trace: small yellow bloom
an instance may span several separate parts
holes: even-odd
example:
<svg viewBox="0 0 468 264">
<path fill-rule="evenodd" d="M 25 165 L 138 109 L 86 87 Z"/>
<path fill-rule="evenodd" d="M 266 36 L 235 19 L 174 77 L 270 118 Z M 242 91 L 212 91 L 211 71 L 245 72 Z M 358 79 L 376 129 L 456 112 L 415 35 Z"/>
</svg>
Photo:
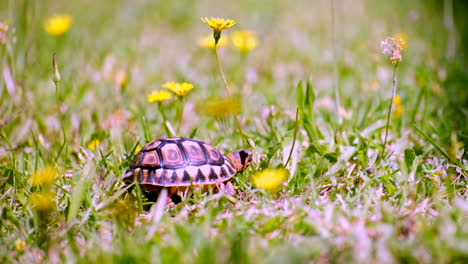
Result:
<svg viewBox="0 0 468 264">
<path fill-rule="evenodd" d="M 408 36 L 404 33 L 399 32 L 399 33 L 394 34 L 393 38 L 394 38 L 397 43 L 398 43 L 402 50 L 406 49 L 408 42 Z"/>
<path fill-rule="evenodd" d="M 26 245 L 26 242 L 22 240 L 18 239 L 15 242 L 16 249 L 20 251 L 24 249 Z"/>
<path fill-rule="evenodd" d="M 47 33 L 53 36 L 58 36 L 62 35 L 68 31 L 72 24 L 72 18 L 70 15 L 66 14 L 58 14 L 50 17 L 44 21 L 44 28 Z"/>
<path fill-rule="evenodd" d="M 0 22 L 0 44 L 5 44 L 6 42 L 7 33 L 9 26 L 9 22 L 7 21 L 3 21 L 5 22 Z"/>
<path fill-rule="evenodd" d="M 240 111 L 241 105 L 240 101 L 238 99 L 230 98 L 213 98 L 205 101 L 197 107 L 197 110 L 203 114 L 214 117 L 224 117 L 238 113 Z"/>
<path fill-rule="evenodd" d="M 246 30 L 247 31 L 236 31 L 231 34 L 231 37 L 233 45 L 242 53 L 247 53 L 253 49 L 256 48 L 258 43 L 257 38 L 254 32 Z"/>
<path fill-rule="evenodd" d="M 32 175 L 31 180 L 33 186 L 47 185 L 53 183 L 59 171 L 54 167 L 50 166 L 46 166 L 46 167 L 41 169 L 37 171 Z"/>
<path fill-rule="evenodd" d="M 204 23 L 208 25 L 216 31 L 221 31 L 225 29 L 229 28 L 237 24 L 237 22 L 233 20 L 229 19 L 220 18 L 218 17 L 216 18 L 212 17 L 210 18 L 206 17 L 202 17 L 201 19 Z"/>
<path fill-rule="evenodd" d="M 404 110 L 404 107 L 400 104 L 396 106 L 395 111 L 395 115 L 397 118 L 401 118 L 402 114 Z"/>
<path fill-rule="evenodd" d="M 156 102 L 162 102 L 166 100 L 168 100 L 172 98 L 172 96 L 169 92 L 165 91 L 152 91 L 147 97 L 147 102 L 151 103 Z"/>
<path fill-rule="evenodd" d="M 9 26 L 9 22 L 5 20 L 6 21 L 0 22 L 0 32 L 6 32 L 8 30 Z"/>
<path fill-rule="evenodd" d="M 256 187 L 262 189 L 266 189 L 264 190 L 271 191 L 277 189 L 281 184 L 288 176 L 289 175 L 289 171 L 285 169 L 266 169 L 262 171 L 260 171 L 254 174 L 253 178 L 253 182 Z"/>
<path fill-rule="evenodd" d="M 134 152 L 135 154 L 139 153 L 142 148 L 142 147 L 138 145 L 135 149 Z"/>
<path fill-rule="evenodd" d="M 207 35 L 207 36 L 200 38 L 198 42 L 199 46 L 205 48 L 214 49 L 215 47 L 215 42 L 212 35 Z M 225 37 L 220 38 L 217 45 L 220 46 L 224 46 L 228 44 L 228 40 L 227 36 L 223 36 Z"/>
<path fill-rule="evenodd" d="M 208 25 L 214 30 L 213 37 L 215 41 L 215 46 L 217 45 L 219 40 L 221 36 L 221 31 L 225 29 L 229 28 L 237 24 L 237 22 L 233 20 L 229 19 L 219 18 L 213 18 L 202 17 L 201 19 L 204 23 Z"/>
<path fill-rule="evenodd" d="M 168 82 L 164 84 L 163 83 L 162 87 L 170 90 L 174 93 L 179 96 L 183 96 L 187 94 L 189 91 L 193 89 L 193 84 L 187 82 L 179 83 L 172 82 Z"/>
<path fill-rule="evenodd" d="M 55 206 L 55 194 L 51 192 L 42 192 L 40 193 L 34 193 L 29 196 L 29 200 L 32 206 L 36 209 L 40 211 L 44 211 L 50 209 L 54 206 Z"/>
<path fill-rule="evenodd" d="M 102 143 L 97 139 L 92 140 L 88 145 L 88 148 L 93 151 L 97 148 L 96 147 L 100 145 Z"/>
<path fill-rule="evenodd" d="M 401 96 L 400 98 L 399 94 L 395 94 L 393 101 L 393 104 L 396 105 L 400 105 L 401 103 Z"/>
</svg>

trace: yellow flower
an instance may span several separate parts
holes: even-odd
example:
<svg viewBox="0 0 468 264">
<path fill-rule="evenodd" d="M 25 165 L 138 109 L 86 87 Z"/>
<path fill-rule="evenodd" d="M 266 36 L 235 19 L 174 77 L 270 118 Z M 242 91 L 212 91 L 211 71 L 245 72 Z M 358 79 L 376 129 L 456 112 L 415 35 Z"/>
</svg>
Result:
<svg viewBox="0 0 468 264">
<path fill-rule="evenodd" d="M 135 154 L 139 153 L 142 148 L 142 147 L 138 145 L 135 149 L 134 152 Z"/>
<path fill-rule="evenodd" d="M 89 142 L 91 143 L 88 144 L 88 148 L 93 151 L 97 148 L 96 147 L 100 145 L 102 143 L 97 139 L 95 139 Z"/>
<path fill-rule="evenodd" d="M 266 169 L 262 171 L 260 171 L 254 174 L 253 178 L 253 182 L 256 187 L 262 189 L 268 190 L 269 191 L 277 189 L 281 184 L 287 177 L 289 173 L 289 171 L 285 169 Z"/>
<path fill-rule="evenodd" d="M 407 46 L 408 42 L 408 38 L 406 34 L 404 33 L 399 32 L 399 33 L 394 34 L 393 38 L 394 38 L 397 43 L 398 43 L 402 50 L 404 50 Z"/>
<path fill-rule="evenodd" d="M 59 171 L 54 167 L 50 166 L 46 166 L 46 167 L 41 169 L 37 171 L 32 175 L 31 180 L 33 186 L 47 185 L 53 183 Z"/>
<path fill-rule="evenodd" d="M 206 36 L 199 39 L 198 43 L 200 47 L 214 49 L 215 47 L 215 42 L 211 34 Z M 218 44 L 216 45 L 220 46 L 224 46 L 228 44 L 228 39 L 225 35 L 224 37 L 220 38 Z"/>
<path fill-rule="evenodd" d="M 212 17 L 210 18 L 206 17 L 202 17 L 201 19 L 204 23 L 208 25 L 216 31 L 221 31 L 225 29 L 229 28 L 237 24 L 237 22 L 233 20 L 229 19 L 220 18 L 218 17 L 216 18 Z"/>
<path fill-rule="evenodd" d="M 211 98 L 201 103 L 197 108 L 198 111 L 208 116 L 219 117 L 223 117 L 235 114 L 239 112 L 241 107 L 240 101 L 238 99 L 230 98 Z"/>
<path fill-rule="evenodd" d="M 26 242 L 22 240 L 18 239 L 15 242 L 16 249 L 20 251 L 24 249 L 26 245 Z"/>
<path fill-rule="evenodd" d="M 242 53 L 247 53 L 253 49 L 257 47 L 258 42 L 255 34 L 253 31 L 249 31 L 245 30 L 247 31 L 236 31 L 232 33 L 231 37 L 233 45 Z"/>
<path fill-rule="evenodd" d="M 395 115 L 397 118 L 401 118 L 402 114 L 404 110 L 404 107 L 400 104 L 396 106 L 395 111 Z"/>
<path fill-rule="evenodd" d="M 183 96 L 187 94 L 189 91 L 193 89 L 193 84 L 185 82 L 182 83 L 168 82 L 164 84 L 163 83 L 162 87 L 170 90 L 174 93 L 179 96 Z"/>
<path fill-rule="evenodd" d="M 51 192 L 42 192 L 40 193 L 34 193 L 30 195 L 29 200 L 32 206 L 36 209 L 40 211 L 44 211 L 49 209 L 53 207 L 55 204 L 55 194 Z"/>
<path fill-rule="evenodd" d="M 219 18 L 210 17 L 212 18 L 202 17 L 201 20 L 206 24 L 210 26 L 214 31 L 214 32 L 213 36 L 215 41 L 215 45 L 217 45 L 219 40 L 221 36 L 221 31 L 225 29 L 229 28 L 237 24 L 237 22 L 233 20 L 229 19 Z"/>
<path fill-rule="evenodd" d="M 50 17 L 44 21 L 44 28 L 47 33 L 53 36 L 58 36 L 62 35 L 68 31 L 72 24 L 72 18 L 70 15 L 66 14 L 58 14 Z"/>
<path fill-rule="evenodd" d="M 394 105 L 400 105 L 401 103 L 401 98 L 397 93 L 394 97 L 393 102 Z"/>
<path fill-rule="evenodd" d="M 0 44 L 5 44 L 6 42 L 6 37 L 9 26 L 9 22 L 7 21 L 3 21 L 5 22 L 0 22 Z"/>
<path fill-rule="evenodd" d="M 172 96 L 169 92 L 165 91 L 152 91 L 147 97 L 147 102 L 151 103 L 156 102 L 162 102 L 166 100 L 168 100 L 172 98 Z"/>
<path fill-rule="evenodd" d="M 0 32 L 5 32 L 7 31 L 9 26 L 9 22 L 5 20 L 6 21 L 0 22 Z"/>
</svg>

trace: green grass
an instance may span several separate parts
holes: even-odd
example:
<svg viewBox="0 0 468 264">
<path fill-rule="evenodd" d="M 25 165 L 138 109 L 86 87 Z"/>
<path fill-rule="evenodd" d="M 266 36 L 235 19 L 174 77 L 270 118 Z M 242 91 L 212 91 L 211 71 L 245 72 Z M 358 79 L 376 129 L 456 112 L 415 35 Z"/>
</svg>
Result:
<svg viewBox="0 0 468 264">
<path fill-rule="evenodd" d="M 447 58 L 449 31 L 444 25 L 443 4 L 422 1 L 335 1 L 336 60 L 333 56 L 331 10 L 328 1 L 124 1 L 36 1 L 19 0 L 0 2 L 0 20 L 10 20 L 7 45 L 0 44 L 1 83 L 0 90 L 0 263 L 107 263 L 111 262 L 174 263 L 302 263 L 319 262 L 396 263 L 466 263 L 468 259 L 468 154 L 462 147 L 468 145 L 468 98 L 466 66 L 460 57 Z M 231 91 L 242 104 L 238 119 L 254 153 L 254 163 L 244 172 L 234 177 L 233 183 L 238 189 L 235 202 L 220 194 L 196 193 L 171 210 L 155 204 L 145 211 L 145 201 L 138 187 L 128 196 L 121 179 L 137 149 L 155 138 L 166 137 L 172 128 L 178 136 L 190 136 L 210 143 L 226 154 L 243 146 L 234 118 L 215 118 L 203 113 L 208 99 L 226 96 L 213 51 L 198 47 L 197 40 L 213 31 L 200 20 L 201 16 L 219 16 L 235 19 L 239 24 L 223 32 L 223 36 L 241 28 L 257 32 L 259 46 L 244 57 L 231 45 L 220 48 L 219 57 Z M 393 64 L 380 51 L 380 41 L 398 32 L 408 35 L 409 44 L 398 67 L 398 93 L 402 99 L 402 116 L 391 115 L 387 146 L 383 146 L 388 105 L 392 89 Z M 157 105 L 146 102 L 146 96 L 167 81 L 190 81 L 195 87 L 184 99 L 184 114 L 180 127 L 177 121 L 178 101 L 165 104 L 164 109 L 169 125 L 164 124 Z M 252 175 L 259 170 L 284 166 L 292 152 L 287 168 L 291 175 L 276 192 L 267 192 L 253 187 Z M 73 26 L 63 37 L 48 36 L 42 28 L 42 21 L 56 12 L 73 15 Z M 34 172 L 48 166 L 57 167 L 59 175 L 51 185 L 32 186 L 31 178 Z M 339 123 L 335 105 L 334 69 L 335 65 L 342 106 L 347 113 Z M 53 207 L 38 210 L 37 194 L 54 193 Z M 52 58 L 55 51 L 61 76 L 57 97 L 53 79 Z M 121 87 L 108 72 L 124 71 L 128 77 L 127 83 Z M 100 145 L 93 151 L 87 145 L 95 139 Z M 457 41 L 457 54 L 463 54 L 462 43 Z M 296 126 L 298 131 L 294 148 L 291 153 Z M 10 71 L 14 86 L 8 84 L 8 75 Z M 296 107 L 299 119 L 295 121 Z"/>
</svg>

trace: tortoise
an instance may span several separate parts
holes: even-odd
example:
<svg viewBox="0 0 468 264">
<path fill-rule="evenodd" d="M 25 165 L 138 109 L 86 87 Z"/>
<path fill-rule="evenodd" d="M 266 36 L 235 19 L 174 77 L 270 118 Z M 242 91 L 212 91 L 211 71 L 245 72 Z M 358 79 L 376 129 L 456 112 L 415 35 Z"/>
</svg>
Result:
<svg viewBox="0 0 468 264">
<path fill-rule="evenodd" d="M 126 185 L 136 182 L 141 186 L 142 190 L 146 191 L 149 200 L 155 201 L 159 192 L 164 188 L 168 188 L 168 195 L 175 204 L 181 201 L 180 194 L 186 192 L 191 187 L 204 187 L 203 190 L 211 188 L 218 189 L 225 191 L 232 195 L 234 191 L 232 185 L 229 181 L 235 174 L 243 171 L 249 166 L 252 160 L 252 155 L 251 151 L 243 149 L 234 151 L 224 156 L 214 147 L 204 142 L 195 139 L 179 137 L 168 137 L 155 140 L 145 145 L 142 149 L 135 157 L 124 175 L 123 180 Z"/>
</svg>

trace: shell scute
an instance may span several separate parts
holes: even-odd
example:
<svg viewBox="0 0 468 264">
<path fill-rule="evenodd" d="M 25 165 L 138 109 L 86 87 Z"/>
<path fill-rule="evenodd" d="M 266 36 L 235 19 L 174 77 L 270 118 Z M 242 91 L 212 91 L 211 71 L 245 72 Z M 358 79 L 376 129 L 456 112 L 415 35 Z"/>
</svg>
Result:
<svg viewBox="0 0 468 264">
<path fill-rule="evenodd" d="M 188 160 L 191 165 L 201 165 L 206 164 L 207 160 L 203 150 L 198 143 L 199 142 L 191 141 L 186 140 L 188 141 L 183 141 L 181 144 L 183 148 Z"/>
<path fill-rule="evenodd" d="M 219 180 L 218 174 L 219 175 L 218 173 L 217 175 L 213 168 L 210 169 L 209 177 L 209 181 L 211 182 L 215 182 Z"/>
<path fill-rule="evenodd" d="M 180 149 L 177 144 L 173 143 L 166 143 L 166 144 L 162 146 L 160 150 L 162 155 L 163 167 L 169 169 L 173 169 L 182 167 L 186 165 L 182 154 Z"/>
<path fill-rule="evenodd" d="M 209 164 L 216 165 L 220 165 L 224 164 L 224 157 L 220 152 L 210 145 L 203 143 L 203 146 L 209 158 Z"/>
<path fill-rule="evenodd" d="M 160 161 L 158 155 L 156 151 L 149 151 L 151 152 L 146 152 L 144 156 L 141 161 L 141 166 L 155 167 L 159 167 L 160 165 Z"/>
<path fill-rule="evenodd" d="M 140 166 L 142 157 L 143 156 L 143 152 L 139 152 L 135 157 L 131 163 L 130 166 L 130 168 L 135 168 L 139 166 Z"/>
<path fill-rule="evenodd" d="M 204 175 L 201 171 L 200 169 L 199 169 L 194 180 L 194 183 L 202 183 L 206 182 L 206 179 Z"/>
<path fill-rule="evenodd" d="M 149 151 L 154 149 L 158 147 L 161 143 L 161 141 L 157 140 L 155 140 L 151 142 L 146 145 L 142 150 L 145 151 Z"/>
</svg>

